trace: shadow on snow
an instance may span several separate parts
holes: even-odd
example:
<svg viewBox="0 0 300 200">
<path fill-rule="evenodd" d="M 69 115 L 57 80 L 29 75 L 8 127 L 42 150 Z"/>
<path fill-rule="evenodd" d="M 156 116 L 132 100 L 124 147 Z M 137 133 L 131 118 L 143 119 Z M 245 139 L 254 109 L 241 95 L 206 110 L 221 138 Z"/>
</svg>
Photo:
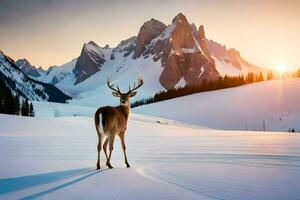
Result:
<svg viewBox="0 0 300 200">
<path fill-rule="evenodd" d="M 100 172 L 104 170 L 95 171 L 95 169 L 89 168 L 81 168 L 77 169 L 73 169 L 47 173 L 33 175 L 18 177 L 2 179 L 0 179 L 0 195 L 17 191 L 54 182 L 82 175 L 85 175 L 71 181 L 37 193 L 23 198 L 21 199 L 33 199 L 42 196 L 46 194 L 63 188 L 83 180 Z"/>
</svg>

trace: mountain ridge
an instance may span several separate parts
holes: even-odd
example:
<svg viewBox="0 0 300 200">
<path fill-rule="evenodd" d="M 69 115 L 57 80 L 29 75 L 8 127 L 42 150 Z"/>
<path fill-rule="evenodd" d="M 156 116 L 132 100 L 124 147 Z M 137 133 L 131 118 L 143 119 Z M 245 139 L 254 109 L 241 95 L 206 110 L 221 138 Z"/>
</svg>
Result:
<svg viewBox="0 0 300 200">
<path fill-rule="evenodd" d="M 235 76 L 245 74 L 249 72 L 259 72 L 260 68 L 247 62 L 235 49 L 228 49 L 216 42 L 206 38 L 204 26 L 200 25 L 198 29 L 195 24 L 189 22 L 183 14 L 181 13 L 174 17 L 171 24 L 167 25 L 153 18 L 143 24 L 138 32 L 137 36 L 133 36 L 120 42 L 116 47 L 112 48 L 107 45 L 105 47 L 101 47 L 92 41 L 84 44 L 78 57 L 62 66 L 54 67 L 43 75 L 34 79 L 45 82 L 51 83 L 73 97 L 81 99 L 97 93 L 107 93 L 105 87 L 107 77 L 111 77 L 113 81 L 118 81 L 125 85 L 136 79 L 139 75 L 145 77 L 144 95 L 151 96 L 160 91 L 190 84 L 196 84 L 200 83 L 204 80 L 213 80 L 226 74 Z"/>
</svg>

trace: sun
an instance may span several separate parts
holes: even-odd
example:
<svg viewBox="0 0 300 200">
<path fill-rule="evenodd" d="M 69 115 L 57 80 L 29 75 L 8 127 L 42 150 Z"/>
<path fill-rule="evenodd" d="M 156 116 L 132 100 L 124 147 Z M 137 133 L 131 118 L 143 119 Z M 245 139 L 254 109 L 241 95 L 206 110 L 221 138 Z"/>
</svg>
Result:
<svg viewBox="0 0 300 200">
<path fill-rule="evenodd" d="M 276 71 L 280 74 L 282 74 L 286 72 L 287 70 L 287 66 L 284 64 L 280 64 L 276 67 Z"/>
</svg>

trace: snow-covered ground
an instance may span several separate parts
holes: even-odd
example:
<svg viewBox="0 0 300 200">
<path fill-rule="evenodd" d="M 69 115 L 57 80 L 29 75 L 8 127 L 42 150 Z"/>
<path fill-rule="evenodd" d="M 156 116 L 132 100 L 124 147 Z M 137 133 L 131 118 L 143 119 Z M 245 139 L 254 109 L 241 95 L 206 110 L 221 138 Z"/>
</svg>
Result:
<svg viewBox="0 0 300 200">
<path fill-rule="evenodd" d="M 300 79 L 287 79 L 283 80 L 278 80 L 266 81 L 233 88 L 196 94 L 170 100 L 144 106 L 133 109 L 133 112 L 138 113 L 166 118 L 181 121 L 187 123 L 206 126 L 210 128 L 232 130 L 263 130 L 265 125 L 265 130 L 270 131 L 287 131 L 293 128 L 300 132 Z"/>
<path fill-rule="evenodd" d="M 127 169 L 124 163 L 118 139 L 116 141 L 112 159 L 112 163 L 115 168 L 109 171 L 101 162 L 103 168 L 99 171 L 95 171 L 97 137 L 91 117 L 44 117 L 34 118 L 5 115 L 0 115 L 0 199 L 116 199 L 224 199 L 232 200 L 239 199 L 278 199 L 291 200 L 300 199 L 300 133 L 280 133 L 231 131 L 222 131 L 190 126 L 163 119 L 133 114 L 129 123 L 126 137 L 129 160 L 132 167 Z"/>
</svg>

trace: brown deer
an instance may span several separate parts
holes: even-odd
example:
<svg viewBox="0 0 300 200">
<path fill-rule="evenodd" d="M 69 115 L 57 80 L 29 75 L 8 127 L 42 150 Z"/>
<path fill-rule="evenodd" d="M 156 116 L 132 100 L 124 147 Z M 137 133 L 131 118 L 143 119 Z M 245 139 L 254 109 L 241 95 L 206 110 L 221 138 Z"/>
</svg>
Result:
<svg viewBox="0 0 300 200">
<path fill-rule="evenodd" d="M 96 112 L 94 116 L 94 120 L 98 137 L 98 144 L 97 148 L 98 154 L 97 159 L 97 169 L 100 169 L 100 153 L 102 146 L 103 142 L 103 148 L 105 156 L 107 161 L 106 164 L 109 168 L 113 168 L 110 162 L 113 149 L 114 141 L 116 135 L 119 135 L 124 155 L 126 167 L 130 167 L 127 157 L 125 141 L 125 133 L 130 112 L 130 97 L 135 96 L 137 92 L 135 90 L 142 86 L 144 82 L 142 78 L 139 78 L 137 87 L 134 82 L 133 90 L 129 87 L 128 93 L 122 93 L 117 85 L 115 89 L 114 86 L 107 78 L 107 84 L 110 89 L 113 90 L 112 95 L 120 98 L 120 105 L 115 107 L 105 106 L 107 107 L 100 107 Z M 107 146 L 109 143 L 109 156 L 107 156 Z"/>
</svg>

